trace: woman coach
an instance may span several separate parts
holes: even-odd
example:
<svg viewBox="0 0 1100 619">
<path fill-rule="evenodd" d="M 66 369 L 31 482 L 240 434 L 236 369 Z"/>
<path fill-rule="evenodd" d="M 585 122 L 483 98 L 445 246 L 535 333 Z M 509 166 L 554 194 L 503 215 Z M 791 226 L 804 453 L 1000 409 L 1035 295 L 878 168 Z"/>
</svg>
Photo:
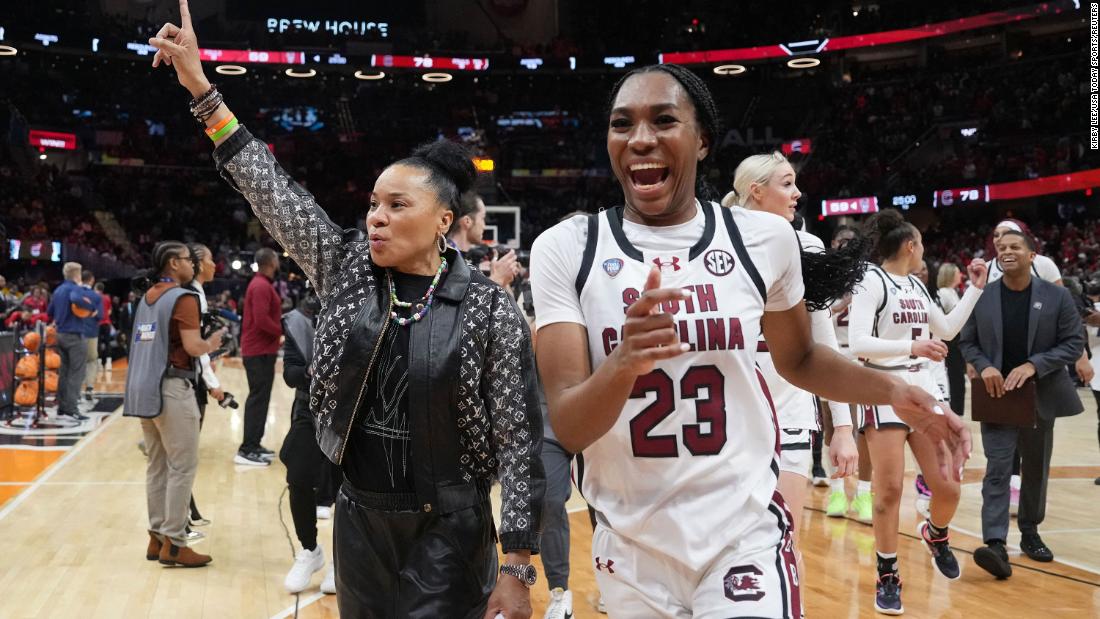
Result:
<svg viewBox="0 0 1100 619">
<path fill-rule="evenodd" d="M 529 557 L 538 551 L 544 480 L 540 454 L 542 428 L 531 343 L 525 321 L 506 292 L 469 267 L 444 241 L 462 193 L 472 186 L 477 173 L 463 148 L 445 141 L 423 146 L 385 170 L 376 181 L 366 221 L 369 235 L 338 229 L 305 189 L 289 178 L 264 144 L 241 126 L 204 75 L 186 0 L 180 0 L 181 27 L 167 23 L 149 43 L 159 49 L 152 66 L 169 63 L 192 96 L 191 110 L 217 146 L 213 154 L 222 176 L 244 195 L 263 224 L 310 278 L 323 304 L 316 331 L 311 400 L 320 448 L 344 470 L 345 480 L 337 504 L 334 536 L 337 598 L 341 616 L 486 617 L 528 618 L 531 612 L 528 588 L 535 580 Z M 506 559 L 497 580 L 495 536 L 488 496 L 493 478 L 501 481 L 503 503 L 499 537 Z"/>
</svg>

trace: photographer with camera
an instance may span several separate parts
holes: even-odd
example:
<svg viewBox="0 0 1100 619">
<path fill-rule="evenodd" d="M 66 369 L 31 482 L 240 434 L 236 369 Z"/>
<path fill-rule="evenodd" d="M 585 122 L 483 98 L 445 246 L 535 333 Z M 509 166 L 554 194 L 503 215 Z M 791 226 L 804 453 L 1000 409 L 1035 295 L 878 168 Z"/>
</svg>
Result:
<svg viewBox="0 0 1100 619">
<path fill-rule="evenodd" d="M 221 348 L 224 331 L 218 330 L 206 339 L 201 338 L 198 294 L 182 285 L 195 279 L 193 256 L 188 246 L 176 241 L 165 241 L 154 247 L 152 259 L 154 267 L 149 273 L 134 279 L 134 288 L 143 294 L 135 312 L 124 404 L 124 416 L 140 418 L 148 455 L 146 479 L 149 537 L 146 560 L 159 560 L 162 564 L 198 567 L 208 564 L 212 557 L 194 552 L 188 546 L 188 508 L 197 467 L 200 412 L 194 391 L 200 377 L 196 358 Z"/>
<path fill-rule="evenodd" d="M 468 191 L 459 198 L 460 209 L 447 234 L 448 244 L 462 253 L 473 268 L 478 269 L 485 258 L 489 259 L 489 278 L 504 288 L 508 288 L 521 270 L 515 251 L 510 249 L 503 253 L 497 249 L 482 250 L 486 215 L 486 206 L 481 197 L 474 191 Z"/>
</svg>

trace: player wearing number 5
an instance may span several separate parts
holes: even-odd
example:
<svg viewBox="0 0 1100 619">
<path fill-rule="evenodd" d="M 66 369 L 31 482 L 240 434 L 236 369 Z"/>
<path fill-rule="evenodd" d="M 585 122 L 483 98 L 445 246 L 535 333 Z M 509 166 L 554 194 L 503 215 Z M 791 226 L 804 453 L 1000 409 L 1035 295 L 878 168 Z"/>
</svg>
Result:
<svg viewBox="0 0 1100 619">
<path fill-rule="evenodd" d="M 754 363 L 761 322 L 777 369 L 791 384 L 834 400 L 890 403 L 943 446 L 944 475 L 956 470 L 970 450 L 970 436 L 957 418 L 933 414 L 933 397 L 888 374 L 856 367 L 833 351 L 813 344 L 806 310 L 798 242 L 789 223 L 770 214 L 721 208 L 697 188 L 697 167 L 719 134 L 717 109 L 705 84 L 692 72 L 673 64 L 639 68 L 623 78 L 611 92 L 607 145 L 612 167 L 624 191 L 625 206 L 567 220 L 545 232 L 533 245 L 531 273 L 540 344 L 537 355 L 554 429 L 562 445 L 575 455 L 575 477 L 584 497 L 596 509 L 598 522 L 592 545 L 599 586 L 611 617 L 741 616 L 798 617 L 801 608 L 787 513 L 776 491 L 778 472 L 776 418 Z"/>
<path fill-rule="evenodd" d="M 849 341 L 852 354 L 864 360 L 867 367 L 883 370 L 931 393 L 939 393 L 927 360 L 943 361 L 948 347 L 932 336 L 949 340 L 957 335 L 976 305 L 986 281 L 987 269 L 982 259 L 974 259 L 967 268 L 972 285 L 948 316 L 932 300 L 925 286 L 912 274 L 920 267 L 924 250 L 920 232 L 895 210 L 886 210 L 867 221 L 867 233 L 874 243 L 874 260 L 881 265 L 869 267 L 860 287 L 854 293 L 850 310 Z M 878 556 L 878 578 L 876 590 L 876 610 L 885 614 L 902 615 L 901 586 L 896 559 L 898 518 L 904 471 L 904 448 L 907 441 L 923 471 L 934 465 L 935 449 L 923 435 L 911 433 L 911 425 L 890 406 L 875 406 L 865 402 L 863 426 L 873 466 L 874 510 L 873 522 Z M 951 580 L 960 578 L 960 567 L 949 546 L 948 527 L 957 507 L 960 491 L 958 481 L 927 474 L 925 478 L 932 491 L 929 517 L 917 527 L 938 571 Z M 946 417 L 956 417 L 947 409 Z"/>
</svg>

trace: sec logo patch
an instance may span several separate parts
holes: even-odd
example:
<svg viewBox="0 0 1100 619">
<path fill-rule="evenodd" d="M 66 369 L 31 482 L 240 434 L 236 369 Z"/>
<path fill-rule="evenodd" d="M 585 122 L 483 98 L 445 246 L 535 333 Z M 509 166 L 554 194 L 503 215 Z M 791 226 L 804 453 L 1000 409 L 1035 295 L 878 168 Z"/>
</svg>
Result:
<svg viewBox="0 0 1100 619">
<path fill-rule="evenodd" d="M 723 250 L 714 249 L 708 252 L 704 257 L 704 262 L 705 266 L 710 273 L 716 276 L 724 276 L 730 273 L 734 269 L 735 261 L 732 255 Z"/>
</svg>

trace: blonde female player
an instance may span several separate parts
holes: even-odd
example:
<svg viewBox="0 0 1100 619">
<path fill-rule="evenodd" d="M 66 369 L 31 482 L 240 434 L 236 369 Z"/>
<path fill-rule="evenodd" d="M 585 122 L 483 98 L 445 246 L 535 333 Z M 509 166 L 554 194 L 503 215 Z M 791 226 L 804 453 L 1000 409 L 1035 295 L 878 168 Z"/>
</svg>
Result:
<svg viewBox="0 0 1100 619">
<path fill-rule="evenodd" d="M 777 493 L 778 443 L 774 414 L 756 367 L 756 337 L 762 326 L 777 368 L 791 383 L 834 399 L 890 403 L 942 445 L 943 477 L 953 475 L 970 450 L 969 433 L 957 418 L 934 414 L 935 400 L 926 392 L 885 373 L 857 367 L 811 339 L 798 244 L 790 225 L 772 215 L 739 209 L 734 211 L 697 198 L 697 167 L 719 135 L 717 108 L 706 84 L 688 69 L 668 64 L 639 68 L 625 75 L 611 92 L 606 139 L 611 167 L 622 188 L 626 205 L 557 224 L 539 236 L 532 250 L 531 271 L 539 344 L 537 356 L 555 434 L 567 451 L 575 454 L 574 475 L 581 492 L 597 513 L 592 550 L 599 588 L 611 617 L 799 617 L 801 606 L 787 511 Z"/>
<path fill-rule="evenodd" d="M 939 393 L 926 360 L 943 361 L 948 349 L 932 336 L 950 340 L 960 331 L 980 296 L 987 274 L 985 262 L 977 258 L 967 267 L 973 286 L 966 292 L 953 312 L 946 317 L 913 272 L 919 269 L 924 250 L 920 232 L 894 209 L 872 215 L 865 228 L 874 245 L 874 259 L 881 265 L 869 267 L 851 302 L 849 340 L 852 353 L 865 361 L 866 367 L 884 370 L 931 393 Z M 863 427 L 873 464 L 874 520 L 878 575 L 875 603 L 876 611 L 894 616 L 904 613 L 896 557 L 899 510 L 904 474 L 904 447 L 907 441 L 923 471 L 933 470 L 935 451 L 922 436 L 910 432 L 910 427 L 888 406 L 865 406 Z M 959 579 L 961 569 L 949 546 L 948 526 L 958 505 L 960 490 L 958 480 L 932 475 L 925 477 L 932 490 L 930 517 L 919 524 L 918 533 L 932 556 L 935 568 L 948 579 Z M 944 413 L 953 419 L 958 417 L 948 409 Z"/>
<path fill-rule="evenodd" d="M 778 373 L 765 340 L 761 339 L 758 344 L 757 362 L 766 380 L 777 415 L 781 444 L 778 489 L 791 514 L 794 524 L 793 539 L 800 570 L 803 566 L 799 549 L 799 526 L 811 472 L 811 448 L 814 432 L 821 432 L 817 399 L 813 394 L 793 386 Z M 749 156 L 739 164 L 734 175 L 734 190 L 723 199 L 722 206 L 771 213 L 790 222 L 794 221 L 801 192 L 797 188 L 795 170 L 780 152 Z M 841 479 L 856 472 L 858 454 L 851 430 L 852 419 L 847 405 L 828 401 L 834 432 L 829 449 L 829 456 L 835 470 L 832 479 Z M 814 341 L 839 352 L 836 336 L 831 323 L 829 308 L 811 312 L 811 334 Z M 795 230 L 803 251 L 824 252 L 824 245 L 818 237 L 802 230 Z M 856 278 L 862 270 L 862 263 L 857 255 L 850 259 L 848 268 Z"/>
</svg>

